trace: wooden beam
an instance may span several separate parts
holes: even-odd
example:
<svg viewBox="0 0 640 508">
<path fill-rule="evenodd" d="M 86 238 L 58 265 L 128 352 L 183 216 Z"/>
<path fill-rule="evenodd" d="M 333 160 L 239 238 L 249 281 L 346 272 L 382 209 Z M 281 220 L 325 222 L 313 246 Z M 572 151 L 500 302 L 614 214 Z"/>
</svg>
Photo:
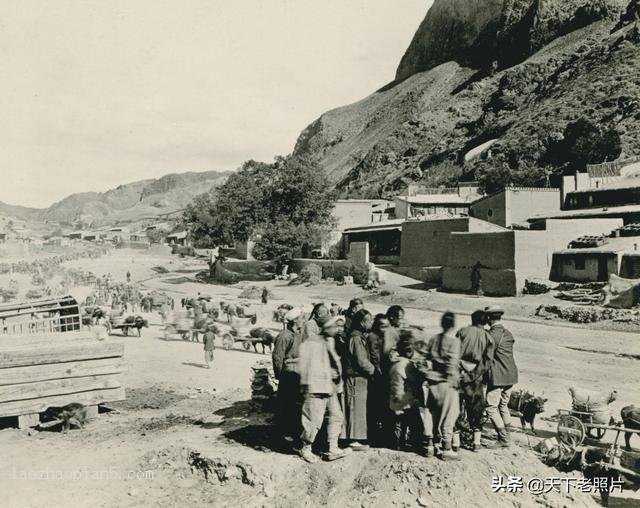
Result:
<svg viewBox="0 0 640 508">
<path fill-rule="evenodd" d="M 0 368 L 0 387 L 4 385 L 11 385 L 56 379 L 69 378 L 96 375 L 115 374 L 124 372 L 126 369 L 126 364 L 121 357 L 112 358 L 85 360 L 52 364 L 47 364 L 4 368 Z"/>
<path fill-rule="evenodd" d="M 18 429 L 24 429 L 37 426 L 40 422 L 40 417 L 39 413 L 28 413 L 30 414 L 18 415 Z"/>
<path fill-rule="evenodd" d="M 60 344 L 55 346 L 44 346 L 40 348 L 31 348 L 9 349 L 0 350 L 0 369 L 21 366 L 48 364 L 94 359 L 120 357 L 124 356 L 124 344 L 120 342 L 113 342 L 92 340 Z"/>
<path fill-rule="evenodd" d="M 0 386 L 0 405 L 7 402 L 41 398 L 75 393 L 100 389 L 117 388 L 121 386 L 120 376 L 117 374 L 111 374 L 107 375 L 79 377 L 73 378 L 52 380 Z"/>
<path fill-rule="evenodd" d="M 47 333 L 19 334 L 0 334 L 0 350 L 5 349 L 14 349 L 24 347 L 33 347 L 37 345 L 45 344 L 49 343 L 54 344 L 85 340 L 97 340 L 88 329 L 83 331 L 71 332 Z"/>
<path fill-rule="evenodd" d="M 44 411 L 49 407 L 57 407 L 64 406 L 71 403 L 80 403 L 86 405 L 96 405 L 101 403 L 117 401 L 126 399 L 124 387 L 119 388 L 115 388 L 82 392 L 37 399 L 0 403 L 0 417 L 11 416 L 16 416 L 31 413 L 39 413 Z"/>
</svg>

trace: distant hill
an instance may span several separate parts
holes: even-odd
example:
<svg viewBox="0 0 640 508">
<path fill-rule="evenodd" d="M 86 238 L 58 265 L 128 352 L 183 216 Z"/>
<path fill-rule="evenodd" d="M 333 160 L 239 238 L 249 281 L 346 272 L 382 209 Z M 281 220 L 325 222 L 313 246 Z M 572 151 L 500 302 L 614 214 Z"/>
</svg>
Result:
<svg viewBox="0 0 640 508">
<path fill-rule="evenodd" d="M 122 185 L 105 192 L 88 192 L 72 194 L 45 209 L 28 208 L 0 203 L 0 215 L 26 220 L 52 221 L 64 224 L 72 224 L 80 221 L 88 227 L 94 227 L 113 223 L 119 221 L 132 221 L 168 213 L 184 208 L 195 196 L 222 184 L 231 172 L 208 171 L 199 173 L 189 172 L 166 175 L 158 179 L 149 179 Z"/>
<path fill-rule="evenodd" d="M 37 214 L 40 210 L 33 208 L 11 205 L 0 201 L 0 216 L 4 216 L 26 220 L 32 217 Z"/>
</svg>

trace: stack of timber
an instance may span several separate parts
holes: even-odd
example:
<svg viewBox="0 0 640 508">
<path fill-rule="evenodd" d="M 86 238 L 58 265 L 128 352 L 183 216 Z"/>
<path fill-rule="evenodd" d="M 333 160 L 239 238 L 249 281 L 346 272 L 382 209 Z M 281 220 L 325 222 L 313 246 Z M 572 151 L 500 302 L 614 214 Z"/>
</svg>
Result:
<svg viewBox="0 0 640 508">
<path fill-rule="evenodd" d="M 14 335 L 0 335 L 0 417 L 18 417 L 19 427 L 37 425 L 40 413 L 51 407 L 58 407 L 73 403 L 96 407 L 101 403 L 122 400 L 126 397 L 120 374 L 125 370 L 124 358 L 124 344 L 120 342 L 97 340 L 87 331 L 61 333 Z"/>
</svg>

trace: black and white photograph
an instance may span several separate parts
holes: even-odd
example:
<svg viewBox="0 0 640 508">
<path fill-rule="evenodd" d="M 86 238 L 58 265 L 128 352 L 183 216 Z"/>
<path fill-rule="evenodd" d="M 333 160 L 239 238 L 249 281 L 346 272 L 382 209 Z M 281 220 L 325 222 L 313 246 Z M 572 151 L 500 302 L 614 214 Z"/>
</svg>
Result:
<svg viewBox="0 0 640 508">
<path fill-rule="evenodd" d="M 9 508 L 114 508 L 207 506 L 237 508 L 505 508 L 640 507 L 640 0 L 0 0 L 0 505 Z"/>
</svg>

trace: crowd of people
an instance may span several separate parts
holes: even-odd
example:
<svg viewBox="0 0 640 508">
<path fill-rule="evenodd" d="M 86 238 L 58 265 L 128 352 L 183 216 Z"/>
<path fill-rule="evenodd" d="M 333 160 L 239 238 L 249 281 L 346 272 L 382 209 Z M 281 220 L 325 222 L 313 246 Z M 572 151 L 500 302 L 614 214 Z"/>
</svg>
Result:
<svg viewBox="0 0 640 508">
<path fill-rule="evenodd" d="M 309 316 L 297 307 L 285 314 L 285 328 L 276 338 L 272 355 L 275 376 L 278 380 L 278 404 L 276 423 L 283 445 L 295 449 L 306 462 L 316 462 L 321 454 L 327 460 L 335 460 L 352 452 L 377 447 L 406 450 L 447 460 L 459 460 L 460 430 L 469 438 L 469 448 L 477 452 L 483 447 L 510 447 L 508 402 L 511 389 L 519 380 L 513 353 L 514 337 L 502 324 L 503 309 L 492 306 L 472 313 L 470 324 L 456 331 L 456 318 L 450 311 L 441 315 L 441 332 L 427 340 L 420 328 L 405 325 L 405 309 L 394 304 L 386 312 L 374 315 L 365 309 L 361 299 L 353 299 L 345 312 L 339 312 L 337 307 L 317 303 Z M 497 440 L 481 440 L 485 411 L 497 434 Z"/>
</svg>

